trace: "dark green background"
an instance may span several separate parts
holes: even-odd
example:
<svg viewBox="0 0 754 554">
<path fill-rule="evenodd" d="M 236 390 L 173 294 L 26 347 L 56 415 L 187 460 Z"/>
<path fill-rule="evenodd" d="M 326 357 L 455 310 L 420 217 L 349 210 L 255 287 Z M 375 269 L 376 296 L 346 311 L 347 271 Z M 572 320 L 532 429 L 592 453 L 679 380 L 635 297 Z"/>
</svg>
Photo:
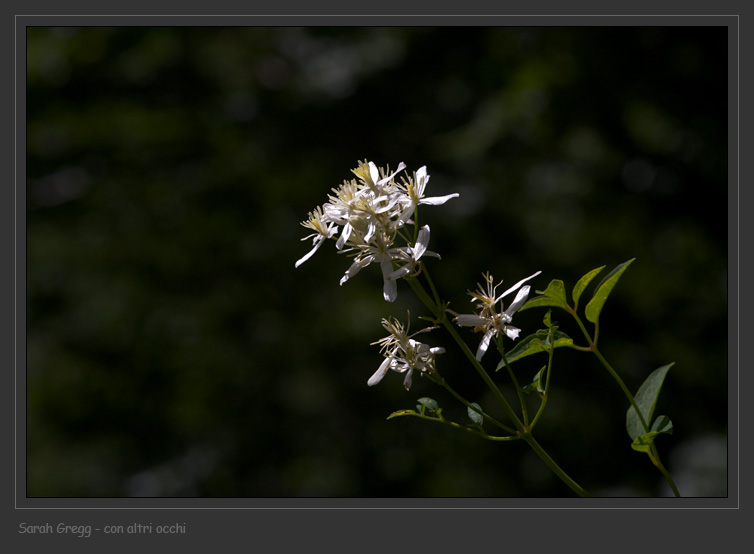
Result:
<svg viewBox="0 0 754 554">
<path fill-rule="evenodd" d="M 460 198 L 421 213 L 432 229 L 430 248 L 444 257 L 427 261 L 441 293 L 456 311 L 470 311 L 468 294 L 486 270 L 509 285 L 541 268 L 535 290 L 560 277 L 569 289 L 587 270 L 636 257 L 603 310 L 600 346 L 633 391 L 654 368 L 674 360 L 656 411 L 673 419 L 675 433 L 658 439 L 659 450 L 685 496 L 727 496 L 727 32 L 724 27 L 374 28 L 122 28 L 29 28 L 27 35 L 27 496 L 390 497 L 479 496 L 572 496 L 522 443 L 497 444 L 417 419 L 384 420 L 394 410 L 413 407 L 420 396 L 434 396 L 451 416 L 463 421 L 466 413 L 426 380 L 417 378 L 408 394 L 394 372 L 373 389 L 365 384 L 382 359 L 372 342 L 383 336 L 381 317 L 424 314 L 402 281 L 395 305 L 382 301 L 379 269 L 371 266 L 340 288 L 338 281 L 350 263 L 328 243 L 298 270 L 293 263 L 310 248 L 299 222 L 365 157 L 381 166 L 429 167 L 429 196 L 460 192 Z M 647 457 L 631 450 L 624 426 L 626 399 L 594 357 L 572 351 L 557 351 L 552 398 L 536 436 L 568 473 L 594 494 L 624 496 L 669 494 Z M 448 348 L 437 366 L 450 383 L 471 400 L 485 404 L 484 387 L 441 330 L 425 340 Z M 516 315 L 523 336 L 541 327 L 542 309 Z M 542 357 L 515 364 L 525 383 L 545 363 Z M 565 332 L 579 336 L 564 313 L 554 313 Z M 462 330 L 473 349 L 480 337 Z"/>
</svg>

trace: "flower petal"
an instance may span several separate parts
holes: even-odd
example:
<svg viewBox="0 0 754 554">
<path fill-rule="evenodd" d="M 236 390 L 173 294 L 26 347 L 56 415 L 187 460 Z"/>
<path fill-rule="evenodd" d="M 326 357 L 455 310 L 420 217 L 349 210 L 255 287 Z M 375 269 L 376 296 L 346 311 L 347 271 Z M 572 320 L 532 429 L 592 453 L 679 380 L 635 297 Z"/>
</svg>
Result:
<svg viewBox="0 0 754 554">
<path fill-rule="evenodd" d="M 341 234 L 336 243 L 336 247 L 339 251 L 342 249 L 349 237 L 353 228 L 350 223 L 346 223 L 343 228 Z"/>
<path fill-rule="evenodd" d="M 370 264 L 374 259 L 374 255 L 369 255 L 364 258 L 355 260 L 350 268 L 346 271 L 344 275 L 340 281 L 341 286 L 349 279 L 355 275 L 364 267 Z"/>
<path fill-rule="evenodd" d="M 382 259 L 380 263 L 384 281 L 383 292 L 384 299 L 389 302 L 394 302 L 397 298 L 397 284 L 395 280 L 391 278 L 391 275 L 394 271 L 390 257 L 386 254 Z"/>
<path fill-rule="evenodd" d="M 491 339 L 496 330 L 491 329 L 486 332 L 481 341 L 477 350 L 476 359 L 480 361 L 487 350 Z"/>
<path fill-rule="evenodd" d="M 418 260 L 426 251 L 430 236 L 430 229 L 428 225 L 424 225 L 421 229 L 418 234 L 416 243 L 413 248 L 413 256 L 414 260 Z"/>
<path fill-rule="evenodd" d="M 408 274 L 412 269 L 407 265 L 406 265 L 399 268 L 385 277 L 394 280 L 396 280 Z"/>
<path fill-rule="evenodd" d="M 511 339 L 513 340 L 517 339 L 521 330 L 518 328 L 510 326 L 506 326 L 504 330 L 506 335 Z"/>
<path fill-rule="evenodd" d="M 374 180 L 377 185 L 381 185 L 385 183 L 390 181 L 395 175 L 401 171 L 406 168 L 406 166 L 404 162 L 400 162 L 398 168 L 391 174 L 378 181 L 375 178 Z"/>
<path fill-rule="evenodd" d="M 419 203 L 420 204 L 437 206 L 435 205 L 441 205 L 445 203 L 452 198 L 459 197 L 459 193 L 453 193 L 453 194 L 437 197 L 422 198 Z"/>
<path fill-rule="evenodd" d="M 406 374 L 406 376 L 404 380 L 404 388 L 408 391 L 409 391 L 412 383 L 412 376 L 413 370 L 409 370 Z"/>
<path fill-rule="evenodd" d="M 454 319 L 456 323 L 460 326 L 477 326 L 488 322 L 488 318 L 481 317 L 475 314 L 458 314 Z"/>
<path fill-rule="evenodd" d="M 370 378 L 367 382 L 368 386 L 373 386 L 380 382 L 383 378 L 387 372 L 390 364 L 390 358 L 385 358 L 381 364 L 378 369 Z"/>
<path fill-rule="evenodd" d="M 498 297 L 495 299 L 495 303 L 510 293 L 518 289 L 522 284 L 536 276 L 540 274 L 541 270 L 518 282 L 514 285 L 508 289 Z"/>
<path fill-rule="evenodd" d="M 368 222 L 368 227 L 367 234 L 364 236 L 363 243 L 368 245 L 375 234 L 377 229 L 376 224 L 371 218 Z"/>
<path fill-rule="evenodd" d="M 514 313 L 523 305 L 526 300 L 530 290 L 530 286 L 526 285 L 519 290 L 514 300 L 509 307 L 505 310 L 505 314 L 510 317 Z"/>
<path fill-rule="evenodd" d="M 392 210 L 395 205 L 399 203 L 403 199 L 403 195 L 399 194 L 393 194 L 389 196 L 382 196 L 374 200 L 372 204 L 373 205 L 374 213 L 379 214 Z"/>
<path fill-rule="evenodd" d="M 314 245 L 312 249 L 304 256 L 295 263 L 295 267 L 297 268 L 314 255 L 314 254 L 321 246 L 324 242 L 324 236 L 320 235 L 314 238 Z"/>
<path fill-rule="evenodd" d="M 383 296 L 386 301 L 390 302 L 394 302 L 397 298 L 397 284 L 395 280 L 385 278 L 384 281 L 383 292 Z"/>
<path fill-rule="evenodd" d="M 379 172 L 377 167 L 375 163 L 370 161 L 368 164 L 370 176 L 372 183 L 377 184 L 379 179 Z"/>
<path fill-rule="evenodd" d="M 416 178 L 417 184 L 421 182 L 425 182 L 428 181 L 429 176 L 427 174 L 427 170 L 426 166 L 421 166 L 416 172 Z"/>
</svg>

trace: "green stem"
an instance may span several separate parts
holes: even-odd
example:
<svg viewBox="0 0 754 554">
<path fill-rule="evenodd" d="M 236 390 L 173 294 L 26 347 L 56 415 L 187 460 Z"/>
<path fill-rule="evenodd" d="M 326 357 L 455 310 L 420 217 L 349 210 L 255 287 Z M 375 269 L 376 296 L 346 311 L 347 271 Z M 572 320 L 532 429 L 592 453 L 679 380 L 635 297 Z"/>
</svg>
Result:
<svg viewBox="0 0 754 554">
<path fill-rule="evenodd" d="M 524 430 L 523 425 L 499 389 L 492 380 L 463 340 L 449 321 L 445 312 L 441 305 L 434 303 L 422 286 L 416 278 L 408 278 L 407 280 L 417 296 L 434 315 L 437 320 L 446 328 L 472 364 L 475 369 L 499 402 L 505 412 L 507 417 L 512 421 L 518 430 Z"/>
<path fill-rule="evenodd" d="M 429 273 L 427 270 L 426 266 L 422 265 L 422 271 L 429 285 L 433 295 L 435 302 L 435 304 L 439 309 L 442 305 L 439 295 L 437 291 Z"/>
<path fill-rule="evenodd" d="M 496 441 L 508 441 L 519 440 L 521 437 L 517 435 L 515 436 L 502 436 L 490 435 L 480 429 L 471 427 L 467 427 L 450 420 L 447 420 L 442 417 L 431 417 L 418 413 L 405 414 L 408 415 L 429 421 L 445 424 L 458 429 L 471 433 L 487 440 Z"/>
<path fill-rule="evenodd" d="M 671 476 L 660 460 L 656 447 L 653 443 L 650 448 L 650 458 L 655 466 L 656 466 L 663 475 L 674 493 L 675 497 L 681 497 L 680 493 Z"/>
<path fill-rule="evenodd" d="M 502 341 L 502 337 L 498 336 L 496 339 L 496 345 L 515 388 L 520 402 L 524 426 L 529 427 L 528 411 L 525 400 L 524 395 L 517 378 L 505 356 L 505 350 Z"/>
<path fill-rule="evenodd" d="M 574 311 L 568 310 L 576 320 L 580 327 L 589 344 L 589 348 L 596 356 L 618 384 L 634 409 L 641 423 L 645 433 L 649 432 L 649 425 L 637 404 L 631 392 L 618 374 L 606 360 L 597 347 L 596 342 L 599 328 L 596 323 L 594 341 L 587 331 L 581 320 Z M 648 454 L 652 462 L 663 475 L 677 498 L 681 496 L 670 474 L 661 462 L 656 446 L 653 443 Z"/>
<path fill-rule="evenodd" d="M 524 433 L 520 437 L 527 442 L 527 443 L 543 461 L 564 483 L 581 497 L 590 497 L 591 495 L 581 487 L 562 470 L 557 464 L 533 437 L 530 433 Z"/>
<path fill-rule="evenodd" d="M 442 323 L 454 338 L 485 383 L 495 396 L 508 417 L 514 424 L 517 429 L 523 430 L 524 426 L 513 410 L 505 397 L 497 386 L 492 380 L 463 340 L 452 325 L 447 319 L 448 318 L 443 316 Z"/>
<path fill-rule="evenodd" d="M 550 377 L 555 348 L 553 345 L 554 330 L 551 326 L 549 336 L 549 340 L 551 347 L 548 354 L 548 363 L 545 378 L 545 390 L 541 400 L 540 406 L 529 428 L 530 431 L 532 431 L 544 410 L 547 403 L 550 381 Z"/>
<path fill-rule="evenodd" d="M 647 434 L 649 431 L 649 427 L 631 392 L 618 374 L 607 361 L 603 356 L 597 347 L 596 343 L 589 334 L 579 316 L 575 312 L 571 311 L 571 315 L 575 318 L 585 337 L 589 344 L 589 348 L 600 361 L 620 387 L 636 412 L 643 427 Z"/>
<path fill-rule="evenodd" d="M 445 309 L 432 285 L 425 266 L 423 271 L 438 301 L 434 302 L 416 278 L 410 277 L 406 279 L 416 295 L 435 317 L 436 321 L 443 324 L 472 364 L 482 379 L 498 400 L 505 413 L 514 424 L 518 430 L 515 436 L 511 438 L 498 438 L 493 440 L 511 440 L 518 438 L 525 440 L 528 444 L 543 461 L 565 484 L 580 496 L 585 497 L 591 496 L 560 468 L 557 464 L 533 437 L 528 429 L 521 422 L 499 389 L 492 380 L 448 319 Z"/>
<path fill-rule="evenodd" d="M 649 427 L 631 392 L 621 378 L 617 373 L 602 355 L 595 345 L 593 349 L 593 352 L 607 370 L 618 384 L 623 391 L 625 395 L 636 412 L 645 431 L 645 433 L 649 433 Z"/>
<path fill-rule="evenodd" d="M 458 393 L 447 383 L 445 379 L 438 374 L 434 373 L 428 375 L 432 380 L 443 387 L 460 402 L 469 409 L 473 410 L 483 416 L 486 420 L 509 433 L 515 433 L 515 430 L 499 422 L 483 411 L 479 410 Z"/>
</svg>

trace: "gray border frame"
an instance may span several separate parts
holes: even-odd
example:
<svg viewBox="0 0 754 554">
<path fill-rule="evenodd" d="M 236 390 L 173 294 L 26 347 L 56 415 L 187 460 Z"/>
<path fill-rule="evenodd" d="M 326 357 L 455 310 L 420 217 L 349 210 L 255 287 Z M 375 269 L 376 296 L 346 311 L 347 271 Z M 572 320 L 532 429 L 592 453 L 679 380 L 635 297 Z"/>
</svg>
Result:
<svg viewBox="0 0 754 554">
<path fill-rule="evenodd" d="M 609 512 L 630 510 L 634 517 L 649 524 L 663 515 L 651 515 L 654 510 L 704 510 L 708 520 L 704 527 L 722 532 L 712 521 L 727 521 L 707 510 L 728 515 L 726 529 L 732 523 L 731 508 L 740 516 L 740 467 L 741 451 L 740 392 L 743 386 L 740 371 L 740 207 L 741 203 L 740 130 L 740 15 L 540 15 L 480 15 L 463 14 L 447 15 L 251 15 L 119 16 L 93 15 L 15 15 L 14 20 L 14 134 L 14 177 L 13 200 L 3 204 L 14 207 L 13 261 L 14 320 L 12 327 L 13 344 L 4 351 L 13 353 L 13 388 L 13 397 L 7 405 L 14 405 L 13 432 L 14 441 L 11 532 L 23 538 L 17 534 L 18 522 L 91 522 L 94 526 L 117 522 L 188 522 L 189 529 L 203 528 L 210 535 L 191 539 L 192 544 L 209 547 L 217 536 L 247 535 L 249 509 L 255 518 L 280 520 L 295 514 L 294 520 L 307 519 L 306 529 L 321 529 L 312 537 L 333 538 L 323 530 L 337 518 L 339 529 L 368 530 L 376 509 L 381 517 L 397 524 L 423 513 L 421 520 L 438 520 L 439 511 L 453 510 L 453 521 L 478 527 L 481 509 L 496 518 L 508 520 L 513 513 L 523 513 L 527 519 L 539 516 L 529 510 L 557 510 L 554 517 L 569 526 L 582 510 L 588 510 L 592 531 L 605 524 Z M 29 499 L 25 497 L 25 321 L 24 303 L 26 275 L 24 198 L 25 168 L 25 28 L 29 25 L 112 25 L 283 26 L 294 25 L 467 25 L 471 26 L 508 25 L 727 25 L 729 30 L 729 212 L 729 331 L 729 365 L 729 497 L 725 499 L 312 499 Z M 38 536 L 24 541 L 27 552 L 32 542 L 41 546 L 53 537 Z M 210 511 L 219 514 L 211 531 L 204 522 Z M 91 544 L 112 546 L 113 542 L 88 539 Z M 158 545 L 164 541 L 152 534 L 148 543 Z M 561 538 L 576 539 L 576 527 Z M 707 541 L 694 540 L 695 551 Z M 384 536 L 374 539 L 375 546 L 388 537 Z M 692 529 L 681 527 L 688 537 Z M 130 544 L 133 536 L 119 543 Z M 339 512 L 328 517 L 331 509 Z"/>
</svg>

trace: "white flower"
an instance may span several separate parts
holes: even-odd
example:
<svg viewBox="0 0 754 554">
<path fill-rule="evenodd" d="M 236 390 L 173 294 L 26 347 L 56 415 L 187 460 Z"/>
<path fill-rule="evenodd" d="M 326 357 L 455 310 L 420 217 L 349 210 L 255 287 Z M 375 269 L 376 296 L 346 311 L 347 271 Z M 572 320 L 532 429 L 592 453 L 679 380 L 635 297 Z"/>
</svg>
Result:
<svg viewBox="0 0 754 554">
<path fill-rule="evenodd" d="M 540 270 L 532 275 L 518 282 L 499 296 L 496 296 L 496 288 L 502 283 L 492 286 L 492 276 L 488 274 L 483 275 L 486 285 L 486 291 L 480 283 L 478 292 L 469 292 L 473 298 L 472 302 L 476 302 L 480 310 L 478 314 L 455 314 L 455 322 L 460 326 L 474 327 L 474 332 L 484 332 L 476 354 L 476 359 L 480 361 L 488 348 L 492 338 L 502 333 L 514 340 L 518 337 L 520 330 L 510 324 L 514 313 L 519 310 L 526 300 L 530 290 L 530 286 L 521 286 L 527 281 L 540 274 Z M 519 290 L 512 303 L 504 311 L 502 301 L 498 312 L 496 306 L 504 297 L 517 290 Z"/>
<path fill-rule="evenodd" d="M 411 338 L 417 334 L 428 331 L 433 328 L 426 328 L 408 336 L 408 329 L 395 319 L 389 320 L 383 319 L 382 324 L 391 334 L 372 344 L 382 344 L 381 350 L 385 358 L 377 370 L 370 378 L 367 383 L 371 387 L 380 382 L 389 370 L 406 374 L 404 380 L 404 386 L 408 391 L 412 383 L 412 375 L 414 370 L 424 373 L 435 371 L 435 359 L 437 355 L 443 353 L 444 349 L 440 347 L 432 347 Z"/>
<path fill-rule="evenodd" d="M 419 170 L 415 172 L 413 179 L 409 178 L 406 182 L 405 178 L 401 187 L 405 192 L 405 196 L 408 201 L 405 206 L 399 217 L 403 221 L 407 221 L 411 216 L 417 207 L 422 204 L 429 205 L 441 205 L 452 198 L 459 197 L 459 193 L 455 193 L 439 197 L 433 197 L 425 198 L 424 193 L 429 177 L 426 170 L 426 166 L 422 166 Z"/>
<path fill-rule="evenodd" d="M 333 189 L 335 196 L 329 195 L 329 201 L 324 206 L 324 219 L 344 227 L 336 243 L 336 247 L 339 251 L 347 244 L 353 231 L 359 231 L 361 235 L 355 235 L 349 244 L 356 245 L 369 243 L 379 229 L 391 235 L 394 235 L 394 225 L 391 225 L 391 216 L 390 211 L 400 199 L 400 195 L 388 190 L 382 191 L 376 188 L 370 189 L 363 185 L 358 185 L 355 180 L 343 184 L 337 189 Z"/>
<path fill-rule="evenodd" d="M 399 248 L 387 248 L 385 244 L 381 241 L 377 241 L 376 245 L 370 245 L 362 246 L 355 260 L 339 282 L 341 286 L 348 280 L 359 272 L 360 270 L 374 262 L 379 263 L 383 277 L 383 295 L 386 301 L 393 302 L 397 297 L 397 285 L 395 281 L 407 273 L 400 268 L 398 270 L 394 269 L 392 262 L 393 256 L 399 256 Z"/>
<path fill-rule="evenodd" d="M 418 231 L 416 243 L 396 246 L 396 238 L 405 234 L 399 232 L 408 223 L 412 223 L 409 218 L 420 204 L 439 205 L 459 194 L 453 194 L 441 197 L 425 198 L 424 193 L 429 176 L 424 166 L 401 185 L 395 182 L 395 176 L 406 168 L 402 161 L 396 170 L 380 169 L 373 163 L 365 160 L 351 171 L 358 178 L 346 181 L 330 194 L 326 203 L 309 214 L 309 220 L 301 224 L 316 231 L 304 239 L 313 238 L 313 246 L 310 252 L 296 262 L 296 268 L 307 260 L 319 249 L 326 238 L 331 238 L 341 230 L 335 242 L 338 251 L 354 257 L 353 262 L 340 281 L 341 285 L 373 262 L 379 263 L 383 279 L 383 298 L 391 302 L 397 299 L 397 280 L 403 277 L 417 275 L 421 270 L 420 259 L 424 256 L 441 257 L 436 253 L 428 250 L 429 227 L 425 226 Z"/>
<path fill-rule="evenodd" d="M 417 237 L 416 243 L 412 246 L 401 247 L 397 249 L 398 258 L 397 259 L 398 263 L 405 263 L 399 270 L 402 275 L 407 274 L 413 275 L 418 273 L 417 269 L 420 265 L 419 261 L 422 256 L 431 256 L 439 259 L 441 258 L 438 253 L 427 250 L 430 234 L 430 229 L 428 225 L 424 225 L 420 230 Z"/>
<path fill-rule="evenodd" d="M 380 186 L 390 182 L 396 174 L 406 168 L 405 164 L 401 161 L 396 171 L 389 175 L 385 175 L 380 179 L 380 173 L 376 165 L 372 162 L 368 162 L 360 162 L 358 167 L 352 171 L 364 184 L 374 191 Z"/>
<path fill-rule="evenodd" d="M 416 243 L 412 246 L 387 248 L 383 240 L 376 240 L 374 244 L 362 246 L 359 253 L 349 269 L 345 273 L 340 282 L 341 286 L 362 269 L 373 262 L 379 263 L 383 278 L 383 298 L 390 303 L 397 299 L 397 280 L 415 272 L 420 263 L 419 259 L 424 255 L 440 257 L 437 253 L 427 250 L 430 233 L 429 225 L 425 225 L 419 232 Z M 404 264 L 395 268 L 393 263 Z"/>
<path fill-rule="evenodd" d="M 334 223 L 327 223 L 323 221 L 323 210 L 318 206 L 315 211 L 308 214 L 309 218 L 307 221 L 301 223 L 302 226 L 312 229 L 316 232 L 300 240 L 306 240 L 313 237 L 313 248 L 304 256 L 295 263 L 296 268 L 309 259 L 321 246 L 325 239 L 329 238 L 337 232 L 337 228 Z"/>
</svg>

